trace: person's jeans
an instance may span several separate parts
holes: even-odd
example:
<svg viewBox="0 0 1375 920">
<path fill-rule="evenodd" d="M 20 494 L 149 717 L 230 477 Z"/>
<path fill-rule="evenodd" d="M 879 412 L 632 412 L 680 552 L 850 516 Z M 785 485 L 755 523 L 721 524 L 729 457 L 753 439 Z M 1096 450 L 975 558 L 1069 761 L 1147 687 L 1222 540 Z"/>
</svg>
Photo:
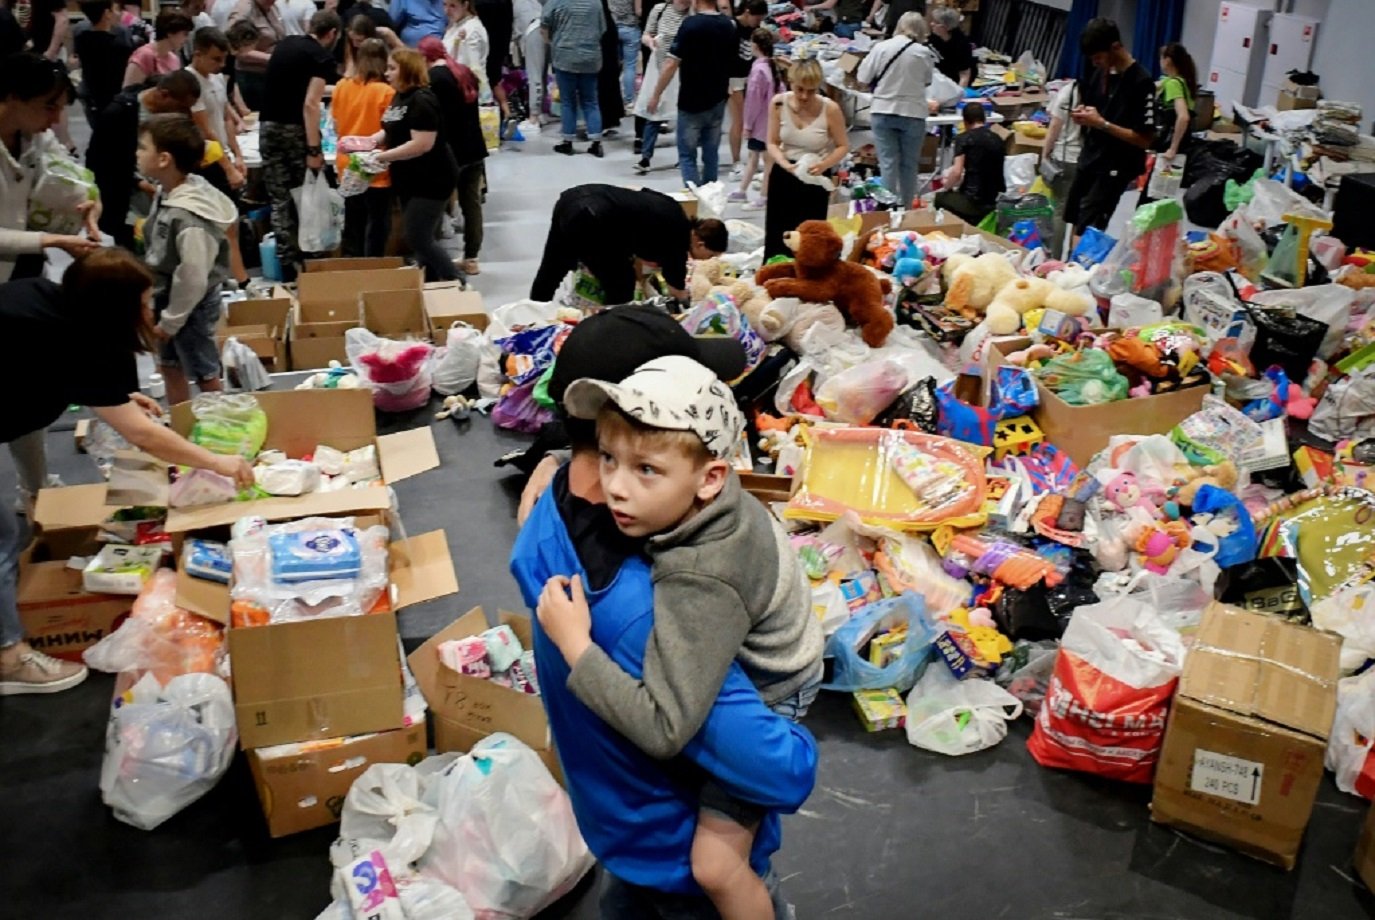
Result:
<svg viewBox="0 0 1375 920">
<path fill-rule="evenodd" d="M 602 920 L 719 920 L 719 915 L 707 897 L 668 893 L 627 883 L 603 868 L 602 889 L 599 903 Z M 783 899 L 780 882 L 775 872 L 771 869 L 763 878 L 773 901 L 775 920 L 789 920 L 791 915 L 787 902 Z"/>
<path fill-rule="evenodd" d="M 40 429 L 9 441 L 9 450 L 13 460 L 21 489 L 31 497 L 36 497 L 38 491 L 47 486 L 46 429 Z"/>
<path fill-rule="evenodd" d="M 621 90 L 623 99 L 629 105 L 634 101 L 636 94 L 635 81 L 639 56 L 637 51 L 640 46 L 642 32 L 638 27 L 618 24 L 616 28 L 620 44 L 622 59 Z"/>
<path fill-rule="evenodd" d="M 449 255 L 437 241 L 440 220 L 444 218 L 447 199 L 414 197 L 402 200 L 402 218 L 405 240 L 417 261 L 424 269 L 425 282 L 458 280 L 460 276 Z"/>
<path fill-rule="evenodd" d="M 925 119 L 891 114 L 872 114 L 871 123 L 879 160 L 881 179 L 886 189 L 898 196 L 901 207 L 908 208 L 917 194 L 920 156 L 926 133 Z"/>
<path fill-rule="evenodd" d="M 699 185 L 714 182 L 718 179 L 719 151 L 726 100 L 722 100 L 714 107 L 704 112 L 692 113 L 678 111 L 677 138 L 681 173 L 685 183 Z M 696 153 L 701 150 L 701 171 L 699 176 Z"/>
<path fill-rule="evenodd" d="M 23 528 L 16 514 L 9 507 L 0 507 L 0 648 L 7 648 L 21 641 L 24 635 L 17 606 L 18 560 L 23 547 Z"/>
<path fill-rule="evenodd" d="M 647 120 L 642 134 L 641 157 L 646 163 L 651 160 L 656 147 L 658 137 L 664 126 L 663 122 Z"/>
<path fill-rule="evenodd" d="M 834 29 L 834 33 L 837 37 L 845 39 L 852 39 L 863 29 L 863 23 L 847 22 L 835 23 Z"/>
<path fill-rule="evenodd" d="M 565 141 L 573 141 L 576 137 L 579 109 L 585 122 L 589 141 L 599 141 L 602 134 L 602 124 L 598 92 L 598 73 L 574 73 L 556 69 L 555 74 L 560 96 L 560 109 L 562 136 Z"/>
</svg>

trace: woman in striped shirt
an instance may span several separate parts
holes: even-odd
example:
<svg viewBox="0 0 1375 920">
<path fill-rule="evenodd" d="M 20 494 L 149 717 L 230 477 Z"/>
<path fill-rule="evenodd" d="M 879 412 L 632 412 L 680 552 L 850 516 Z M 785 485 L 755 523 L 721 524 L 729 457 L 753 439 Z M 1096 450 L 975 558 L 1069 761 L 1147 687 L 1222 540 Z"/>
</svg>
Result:
<svg viewBox="0 0 1375 920">
<path fill-rule="evenodd" d="M 666 124 L 674 118 L 677 109 L 678 81 L 676 74 L 663 93 L 656 109 L 651 113 L 648 108 L 648 101 L 658 83 L 658 78 L 682 22 L 690 13 L 690 0 L 665 0 L 656 5 L 650 13 L 641 41 L 651 51 L 634 108 L 640 158 L 635 167 L 636 175 L 647 175 L 658 135 Z"/>
</svg>

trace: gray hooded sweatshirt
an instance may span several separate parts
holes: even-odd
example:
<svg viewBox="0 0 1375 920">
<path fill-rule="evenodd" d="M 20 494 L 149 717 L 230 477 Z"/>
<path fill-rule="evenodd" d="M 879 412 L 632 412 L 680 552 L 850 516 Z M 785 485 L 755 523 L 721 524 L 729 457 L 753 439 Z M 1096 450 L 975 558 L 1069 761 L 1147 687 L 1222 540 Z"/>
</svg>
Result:
<svg viewBox="0 0 1375 920">
<path fill-rule="evenodd" d="M 158 196 L 146 221 L 144 233 L 146 260 L 155 277 L 154 299 L 165 303 L 157 326 L 169 335 L 174 335 L 182 328 L 193 309 L 213 290 L 217 290 L 229 275 L 229 244 L 225 231 L 238 217 L 237 208 L 231 200 L 199 176 L 190 175 L 166 196 Z"/>
<path fill-rule="evenodd" d="M 654 624 L 645 652 L 642 679 L 631 677 L 595 644 L 581 656 L 568 679 L 568 688 L 589 708 L 648 755 L 661 759 L 673 757 L 698 733 L 717 697 L 731 663 L 737 659 L 767 705 L 784 700 L 821 675 L 824 641 L 819 620 L 812 609 L 811 590 L 786 535 L 759 501 L 743 490 L 734 471 L 717 499 L 674 529 L 649 539 L 648 550 L 653 562 Z"/>
</svg>

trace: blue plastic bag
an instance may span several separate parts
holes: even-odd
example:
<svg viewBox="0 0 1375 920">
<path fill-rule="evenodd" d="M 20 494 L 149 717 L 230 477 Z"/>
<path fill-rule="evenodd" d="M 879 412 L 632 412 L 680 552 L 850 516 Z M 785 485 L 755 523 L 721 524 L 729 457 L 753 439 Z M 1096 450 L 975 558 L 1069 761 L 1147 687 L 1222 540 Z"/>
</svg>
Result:
<svg viewBox="0 0 1375 920">
<path fill-rule="evenodd" d="M 1256 557 L 1258 537 L 1250 514 L 1237 496 L 1227 490 L 1206 484 L 1199 487 L 1194 497 L 1192 511 L 1195 517 L 1195 525 L 1201 523 L 1196 517 L 1201 514 L 1211 515 L 1212 521 L 1224 523 L 1218 525 L 1210 524 L 1206 528 L 1218 535 L 1218 550 L 1214 560 L 1219 567 L 1224 568 L 1252 561 Z"/>
<path fill-rule="evenodd" d="M 822 685 L 823 689 L 846 692 L 858 690 L 892 688 L 904 694 L 914 685 L 931 656 L 937 632 L 926 616 L 924 599 L 920 595 L 909 593 L 871 604 L 861 609 L 828 639 L 823 656 L 833 660 L 831 680 Z M 884 667 L 875 666 L 862 657 L 861 653 L 872 635 L 903 622 L 908 623 L 908 637 L 898 658 Z"/>
<path fill-rule="evenodd" d="M 1026 368 L 1007 365 L 997 367 L 992 389 L 991 412 L 996 419 L 1003 420 L 1027 414 L 1039 404 L 1039 397 L 1033 376 Z"/>
<path fill-rule="evenodd" d="M 1072 255 L 1072 261 L 1081 265 L 1085 268 L 1089 268 L 1106 260 L 1116 246 L 1117 240 L 1095 227 L 1090 227 L 1084 230 L 1079 243 Z"/>
<path fill-rule="evenodd" d="M 937 388 L 936 397 L 938 412 L 937 431 L 940 435 L 980 446 L 992 447 L 997 418 L 987 409 L 970 405 L 956 397 L 953 390 L 954 381 L 948 381 Z"/>
</svg>

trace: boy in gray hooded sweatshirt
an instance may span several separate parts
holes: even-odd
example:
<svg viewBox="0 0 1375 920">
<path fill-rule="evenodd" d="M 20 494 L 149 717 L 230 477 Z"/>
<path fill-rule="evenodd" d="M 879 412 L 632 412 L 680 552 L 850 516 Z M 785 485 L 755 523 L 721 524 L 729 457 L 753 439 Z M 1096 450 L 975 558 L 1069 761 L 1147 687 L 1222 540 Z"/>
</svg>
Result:
<svg viewBox="0 0 1375 920">
<path fill-rule="evenodd" d="M 137 157 L 138 171 L 159 186 L 159 193 L 144 226 L 145 258 L 155 277 L 153 294 L 157 320 L 156 331 L 162 345 L 159 358 L 170 405 L 190 399 L 190 381 L 194 379 L 203 393 L 222 389 L 219 355 L 214 333 L 221 314 L 220 287 L 229 274 L 229 244 L 225 231 L 239 217 L 235 203 L 194 172 L 204 159 L 205 139 L 191 118 L 178 114 L 150 118 L 141 128 Z"/>
</svg>

